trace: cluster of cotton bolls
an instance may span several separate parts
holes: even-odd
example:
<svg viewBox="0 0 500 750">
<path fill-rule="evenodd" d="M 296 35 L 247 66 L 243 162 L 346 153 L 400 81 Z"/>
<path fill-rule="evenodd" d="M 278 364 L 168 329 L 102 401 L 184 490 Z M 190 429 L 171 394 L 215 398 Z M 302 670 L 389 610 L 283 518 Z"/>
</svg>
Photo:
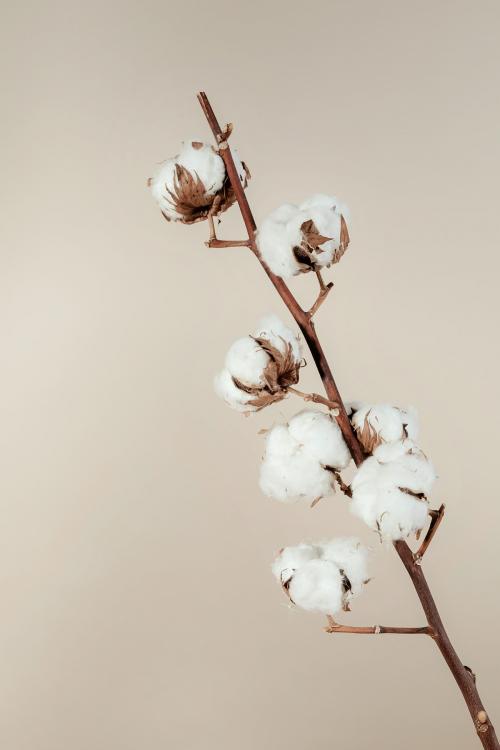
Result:
<svg viewBox="0 0 500 750">
<path fill-rule="evenodd" d="M 288 502 L 300 499 L 315 501 L 334 492 L 335 475 L 332 471 L 344 469 L 350 463 L 350 454 L 339 427 L 335 419 L 326 413 L 314 410 L 304 410 L 293 417 L 288 424 L 274 426 L 269 432 L 266 439 L 265 453 L 260 472 L 260 486 L 265 495 L 280 501 Z"/>
<path fill-rule="evenodd" d="M 358 469 L 351 483 L 352 498 L 351 511 L 362 520 L 384 540 L 393 541 L 406 538 L 412 534 L 418 535 L 428 520 L 428 497 L 436 477 L 434 466 L 414 442 L 417 436 L 417 423 L 415 413 L 386 405 L 364 406 L 360 404 L 351 416 L 352 423 L 366 451 L 372 453 Z"/>
<path fill-rule="evenodd" d="M 283 278 L 288 278 L 308 271 L 321 269 L 339 261 L 348 246 L 349 238 L 346 221 L 347 209 L 333 196 L 318 194 L 298 205 L 284 204 L 269 215 L 260 226 L 257 236 L 257 244 L 262 257 L 273 273 Z"/>
<path fill-rule="evenodd" d="M 239 411 L 247 412 L 259 410 L 272 403 L 281 400 L 287 394 L 287 388 L 297 383 L 299 379 L 299 372 L 302 362 L 301 344 L 299 338 L 276 315 L 268 315 L 261 320 L 255 334 L 243 337 L 234 342 L 227 353 L 224 368 L 216 377 L 214 383 L 216 392 L 229 406 Z"/>
<path fill-rule="evenodd" d="M 226 210 L 236 199 L 228 179 L 224 162 L 214 147 L 197 140 L 192 140 L 184 143 L 179 154 L 163 162 L 149 182 L 153 196 L 159 205 L 164 216 L 168 220 L 178 221 L 188 224 L 205 219 L 211 210 L 217 214 Z M 232 153 L 241 183 L 246 186 L 249 176 L 247 168 L 240 160 L 236 151 L 232 148 Z"/>
<path fill-rule="evenodd" d="M 333 615 L 342 610 L 347 611 L 351 599 L 359 594 L 367 580 L 367 562 L 368 550 L 356 539 L 335 539 L 329 542 L 313 544 L 301 544 L 295 547 L 287 547 L 282 550 L 272 565 L 273 573 L 286 591 L 291 601 L 305 610 Z"/>
</svg>

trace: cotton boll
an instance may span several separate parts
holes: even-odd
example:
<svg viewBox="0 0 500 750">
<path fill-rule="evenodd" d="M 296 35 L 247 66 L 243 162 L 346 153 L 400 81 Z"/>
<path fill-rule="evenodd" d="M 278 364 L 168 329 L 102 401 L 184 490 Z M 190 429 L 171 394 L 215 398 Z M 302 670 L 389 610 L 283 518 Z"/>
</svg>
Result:
<svg viewBox="0 0 500 750">
<path fill-rule="evenodd" d="M 343 571 L 350 587 L 348 592 L 350 596 L 355 596 L 359 594 L 368 578 L 367 562 L 368 556 L 368 551 L 357 538 L 349 538 L 345 539 L 339 538 L 329 542 L 322 543 L 320 546 L 322 558 L 331 561 L 337 565 L 341 572 Z"/>
<path fill-rule="evenodd" d="M 214 388 L 217 395 L 221 398 L 232 408 L 238 411 L 245 412 L 251 411 L 256 409 L 248 402 L 253 398 L 252 395 L 246 392 L 237 387 L 231 374 L 227 369 L 223 369 L 214 379 Z"/>
<path fill-rule="evenodd" d="M 381 445 L 376 451 L 376 455 L 369 458 L 359 467 L 351 484 L 352 494 L 351 511 L 365 522 L 369 527 L 378 532 L 382 538 L 391 540 L 402 539 L 422 529 L 427 522 L 428 514 L 428 506 L 425 497 L 430 490 L 435 479 L 435 473 L 432 465 L 424 455 L 409 439 L 398 443 Z"/>
<path fill-rule="evenodd" d="M 206 219 L 210 211 L 217 215 L 227 210 L 235 201 L 236 197 L 227 177 L 224 161 L 214 147 L 199 140 L 193 139 L 184 143 L 179 154 L 163 163 L 152 178 L 148 182 L 151 188 L 153 196 L 158 203 L 166 219 L 190 224 Z M 241 162 L 237 154 L 233 154 L 238 175 L 243 187 L 246 187 L 249 177 L 245 164 Z"/>
<path fill-rule="evenodd" d="M 256 338 L 265 338 L 284 355 L 286 351 L 286 344 L 290 344 L 295 361 L 300 362 L 302 357 L 300 338 L 275 315 L 271 314 L 262 318 L 259 322 L 255 335 Z"/>
<path fill-rule="evenodd" d="M 243 401 L 254 409 L 259 410 L 286 397 L 289 389 L 299 381 L 299 371 L 302 364 L 300 342 L 297 336 L 275 316 L 271 315 L 262 320 L 255 336 L 245 336 L 234 342 L 227 353 L 225 360 L 225 369 L 233 380 L 232 385 L 226 373 L 216 391 L 231 405 L 239 404 L 241 400 L 233 388 L 247 393 L 248 397 Z"/>
<path fill-rule="evenodd" d="M 334 490 L 334 476 L 328 468 L 342 469 L 350 462 L 350 455 L 337 424 L 329 415 L 316 411 L 306 410 L 294 416 L 288 425 L 277 425 L 268 433 L 265 453 L 260 472 L 260 486 L 265 495 L 281 501 L 292 501 L 299 498 L 311 501 L 330 495 Z"/>
<path fill-rule="evenodd" d="M 232 376 L 246 385 L 250 387 L 255 387 L 264 386 L 264 370 L 270 361 L 270 357 L 252 337 L 248 336 L 239 339 L 232 345 L 227 353 L 225 360 L 225 366 Z"/>
<path fill-rule="evenodd" d="M 337 422 L 330 415 L 314 410 L 304 410 L 296 415 L 290 420 L 289 427 L 290 434 L 303 446 L 303 451 L 324 466 L 328 466 L 340 470 L 345 468 L 349 463 L 351 457 Z"/>
<path fill-rule="evenodd" d="M 343 598 L 344 592 L 342 576 L 337 566 L 329 560 L 313 559 L 298 568 L 289 582 L 288 591 L 290 598 L 296 605 L 308 611 L 314 611 L 332 615 L 343 609 Z"/>
<path fill-rule="evenodd" d="M 338 208 L 336 199 L 318 195 L 306 201 L 299 207 L 288 204 L 279 207 L 264 220 L 257 234 L 257 241 L 260 252 L 266 263 L 275 274 L 284 278 L 328 266 L 338 261 L 347 247 L 349 240 L 346 221 Z"/>
<path fill-rule="evenodd" d="M 319 554 L 317 546 L 303 543 L 293 547 L 287 547 L 283 549 L 273 563 L 272 568 L 273 573 L 278 580 L 284 584 L 292 577 L 295 571 L 307 562 L 313 559 L 317 559 Z"/>
</svg>

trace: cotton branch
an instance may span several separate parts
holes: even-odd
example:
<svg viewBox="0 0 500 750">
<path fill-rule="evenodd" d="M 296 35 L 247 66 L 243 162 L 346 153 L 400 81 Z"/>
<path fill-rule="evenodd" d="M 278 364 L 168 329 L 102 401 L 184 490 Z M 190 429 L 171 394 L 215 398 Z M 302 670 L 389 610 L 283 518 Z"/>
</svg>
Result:
<svg viewBox="0 0 500 750">
<path fill-rule="evenodd" d="M 354 432 L 337 387 L 330 366 L 322 348 L 310 316 L 301 307 L 283 280 L 274 274 L 261 256 L 255 238 L 256 224 L 242 186 L 227 142 L 228 130 L 224 133 L 221 128 L 205 93 L 200 92 L 198 99 L 219 147 L 219 153 L 223 160 L 248 233 L 249 244 L 270 280 L 297 323 L 309 347 L 329 400 L 338 404 L 337 421 L 356 466 L 361 466 L 365 458 L 365 452 Z M 500 745 L 471 675 L 459 658 L 450 641 L 420 565 L 405 541 L 395 541 L 394 546 L 411 579 L 422 606 L 433 638 L 441 652 L 462 693 L 482 745 L 488 750 L 500 750 Z M 435 532 L 437 523 L 434 523 L 431 539 Z"/>
<path fill-rule="evenodd" d="M 428 635 L 432 637 L 434 634 L 431 628 L 427 626 L 421 627 L 402 627 L 382 626 L 378 625 L 372 626 L 354 626 L 342 625 L 336 622 L 331 616 L 327 616 L 328 626 L 324 628 L 325 632 L 330 633 L 344 633 L 369 635 L 378 634 L 402 634 L 406 635 L 413 634 L 421 634 Z"/>
</svg>

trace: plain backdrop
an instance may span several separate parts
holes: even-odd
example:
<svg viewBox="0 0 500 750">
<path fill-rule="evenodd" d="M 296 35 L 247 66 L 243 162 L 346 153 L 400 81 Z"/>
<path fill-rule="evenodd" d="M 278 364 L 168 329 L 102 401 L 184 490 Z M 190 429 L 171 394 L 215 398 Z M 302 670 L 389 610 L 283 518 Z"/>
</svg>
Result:
<svg viewBox="0 0 500 750">
<path fill-rule="evenodd" d="M 351 246 L 331 275 L 336 287 L 318 318 L 318 330 L 344 397 L 415 404 L 421 416 L 421 443 L 440 471 L 433 503 L 447 502 L 447 516 L 424 565 L 455 646 L 475 673 L 487 708 L 498 722 L 499 521 L 498 458 L 499 167 L 499 2 L 235 2 L 39 2 L 5 3 L 2 24 L 2 235 L 0 290 L 0 602 L 0 745 L 7 750 L 276 750 L 438 747 L 461 750 L 479 745 L 459 692 L 430 638 L 327 636 L 322 617 L 291 610 L 269 571 L 273 555 L 283 544 L 352 533 L 373 547 L 373 580 L 344 621 L 354 624 L 420 625 L 424 618 L 399 558 L 350 515 L 341 495 L 315 507 L 274 503 L 258 492 L 258 469 L 264 443 L 259 431 L 302 408 L 291 399 L 248 420 L 225 407 L 213 394 L 212 381 L 232 340 L 253 330 L 259 316 L 270 311 L 289 317 L 254 258 L 243 250 L 206 250 L 206 223 L 190 227 L 165 223 L 146 189 L 146 177 L 188 137 L 210 138 L 195 92 L 205 88 L 221 121 L 235 123 L 233 140 L 253 173 L 248 195 L 258 221 L 283 201 L 300 201 L 317 190 L 337 194 L 352 208 Z M 305 306 L 316 296 L 314 279 L 302 276 L 291 285 Z M 219 229 L 224 237 L 243 237 L 238 210 L 232 209 Z M 311 365 L 303 371 L 302 388 L 318 390 L 321 385 Z"/>
</svg>

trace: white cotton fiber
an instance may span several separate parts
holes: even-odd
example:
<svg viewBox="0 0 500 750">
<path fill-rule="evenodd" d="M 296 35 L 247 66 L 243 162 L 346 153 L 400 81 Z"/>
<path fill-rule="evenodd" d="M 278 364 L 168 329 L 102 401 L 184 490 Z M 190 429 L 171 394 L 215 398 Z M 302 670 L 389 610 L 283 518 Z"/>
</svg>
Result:
<svg viewBox="0 0 500 750">
<path fill-rule="evenodd" d="M 368 578 L 368 570 L 367 566 L 368 556 L 368 549 L 364 547 L 358 539 L 354 538 L 340 538 L 327 542 L 321 543 L 319 546 L 321 550 L 321 556 L 325 559 L 334 562 L 345 575 L 348 580 L 351 587 L 351 595 L 354 596 L 360 593 L 362 587 Z"/>
<path fill-rule="evenodd" d="M 303 201 L 300 205 L 300 210 L 307 211 L 312 208 L 327 208 L 332 211 L 343 216 L 346 221 L 350 222 L 350 212 L 348 206 L 344 203 L 340 201 L 334 196 L 330 196 L 326 194 L 318 193 Z"/>
<path fill-rule="evenodd" d="M 266 438 L 265 453 L 260 472 L 260 486 L 264 494 L 274 499 L 286 502 L 302 499 L 311 501 L 331 494 L 334 490 L 334 476 L 326 467 L 341 469 L 349 464 L 350 456 L 337 424 L 329 415 L 314 410 L 304 410 L 291 419 L 289 425 L 277 425 L 271 429 Z"/>
<path fill-rule="evenodd" d="M 255 338 L 263 338 L 267 340 L 283 354 L 285 354 L 286 344 L 290 344 L 296 362 L 300 362 L 302 358 L 301 344 L 298 335 L 296 334 L 281 321 L 279 317 L 273 314 L 269 314 L 261 319 L 255 332 Z"/>
<path fill-rule="evenodd" d="M 427 497 L 437 476 L 431 463 L 412 441 L 408 439 L 395 443 L 381 444 L 375 451 L 374 455 L 366 459 L 358 469 L 351 483 L 352 494 L 351 511 L 365 522 L 369 527 L 378 532 L 383 539 L 392 540 L 403 539 L 423 528 L 427 521 L 428 512 Z"/>
<path fill-rule="evenodd" d="M 361 443 L 367 453 L 371 453 L 379 444 L 400 441 L 407 437 L 415 440 L 418 435 L 418 420 L 416 412 L 413 408 L 402 409 L 388 404 L 366 404 L 359 402 L 350 404 L 346 407 L 351 411 L 351 422 Z"/>
<path fill-rule="evenodd" d="M 293 254 L 293 248 L 301 244 L 302 238 L 300 227 L 305 219 L 297 207 L 290 204 L 285 204 L 277 209 L 264 220 L 258 230 L 257 239 L 259 250 L 264 260 L 273 273 L 283 278 L 289 278 L 300 273 L 302 268 Z"/>
<path fill-rule="evenodd" d="M 226 368 L 214 377 L 214 388 L 217 395 L 222 399 L 232 408 L 238 411 L 245 412 L 255 410 L 255 407 L 248 403 L 254 396 L 237 387 L 231 374 Z"/>
<path fill-rule="evenodd" d="M 176 209 L 175 203 L 170 192 L 175 194 L 176 172 L 176 165 L 183 167 L 190 173 L 195 180 L 199 178 L 203 184 L 208 204 L 209 198 L 222 189 L 226 175 L 225 166 L 221 157 L 216 153 L 211 145 L 205 144 L 195 139 L 184 143 L 178 155 L 162 163 L 151 180 L 150 185 L 153 196 L 159 205 L 162 211 L 169 219 L 176 220 L 182 219 L 184 215 Z"/>
<path fill-rule="evenodd" d="M 289 583 L 288 591 L 291 601 L 304 610 L 329 614 L 334 614 L 342 609 L 344 591 L 342 581 L 342 576 L 337 566 L 328 560 L 316 559 L 306 563 L 295 572 Z"/>
<path fill-rule="evenodd" d="M 283 502 L 292 502 L 298 499 L 302 499 L 311 501 L 329 495 L 333 492 L 333 475 L 322 467 L 320 463 L 305 452 L 300 444 L 290 434 L 286 425 L 277 425 L 271 429 L 266 438 L 266 450 L 260 472 L 260 487 L 264 495 Z"/>
<path fill-rule="evenodd" d="M 252 336 L 246 336 L 235 341 L 228 351 L 225 360 L 225 366 L 232 376 L 246 385 L 250 387 L 259 387 L 264 385 L 264 370 L 270 361 L 270 357 Z"/>
<path fill-rule="evenodd" d="M 283 549 L 273 563 L 272 568 L 273 573 L 278 580 L 282 583 L 286 583 L 292 576 L 296 570 L 307 562 L 318 557 L 318 548 L 310 544 L 302 543 L 294 547 L 287 547 Z"/>
<path fill-rule="evenodd" d="M 328 414 L 314 410 L 304 410 L 296 415 L 290 420 L 288 429 L 291 436 L 301 445 L 304 452 L 324 466 L 332 467 L 338 470 L 344 469 L 349 464 L 351 456 L 336 420 Z"/>
</svg>

